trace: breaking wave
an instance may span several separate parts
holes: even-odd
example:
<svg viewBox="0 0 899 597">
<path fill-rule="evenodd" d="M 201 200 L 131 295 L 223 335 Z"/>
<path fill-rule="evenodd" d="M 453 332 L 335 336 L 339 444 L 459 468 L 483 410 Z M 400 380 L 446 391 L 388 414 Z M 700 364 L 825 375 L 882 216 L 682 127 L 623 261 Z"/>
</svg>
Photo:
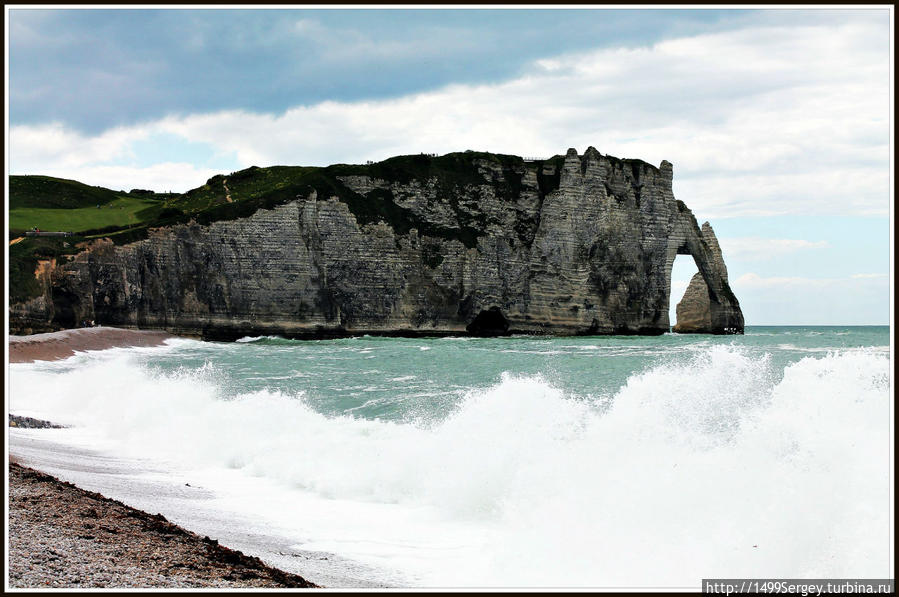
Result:
<svg viewBox="0 0 899 597">
<path fill-rule="evenodd" d="M 226 390 L 230 374 L 211 364 L 168 372 L 140 364 L 124 350 L 109 359 L 82 358 L 80 363 L 16 365 L 11 380 L 11 409 L 86 429 L 122 453 L 170 460 L 195 469 L 227 469 L 277 482 L 286 492 L 316 496 L 331 507 L 362 508 L 367 504 L 389 504 L 406 541 L 426 545 L 449 527 L 465 530 L 450 557 L 406 558 L 396 545 L 384 544 L 378 559 L 402 567 L 418 583 L 434 586 L 696 586 L 702 577 L 889 577 L 890 477 L 890 372 L 888 356 L 876 351 L 851 351 L 804 358 L 782 370 L 736 347 L 708 346 L 682 359 L 632 374 L 622 387 L 587 397 L 567 394 L 542 377 L 505 374 L 490 388 L 471 390 L 448 417 L 395 422 L 319 414 L 306 403 L 304 394 L 264 390 L 233 397 Z M 348 557 L 368 558 L 378 537 L 369 537 L 365 551 L 344 545 Z M 308 504 L 298 518 L 317 516 Z"/>
</svg>

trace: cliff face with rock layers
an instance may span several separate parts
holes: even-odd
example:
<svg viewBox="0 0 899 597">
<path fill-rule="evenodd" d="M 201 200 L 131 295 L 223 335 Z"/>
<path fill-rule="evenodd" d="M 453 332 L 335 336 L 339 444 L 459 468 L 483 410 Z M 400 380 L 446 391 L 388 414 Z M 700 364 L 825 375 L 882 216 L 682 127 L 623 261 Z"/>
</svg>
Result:
<svg viewBox="0 0 899 597">
<path fill-rule="evenodd" d="M 291 337 L 324 337 L 363 334 L 412 335 L 542 333 L 565 334 L 659 334 L 669 331 L 670 275 L 676 254 L 692 254 L 705 287 L 695 300 L 702 304 L 704 332 L 743 333 L 743 318 L 711 229 L 701 230 L 689 209 L 672 194 L 672 165 L 664 160 L 659 169 L 641 161 L 604 156 L 591 147 L 580 157 L 574 148 L 552 160 L 528 161 L 512 156 L 453 154 L 465 168 L 457 180 L 428 175 L 385 178 L 356 173 L 333 176 L 326 185 L 304 186 L 289 200 L 246 217 L 202 225 L 192 222 L 152 230 L 146 239 L 121 246 L 99 239 L 69 260 L 44 267 L 42 296 L 10 307 L 11 330 L 19 333 L 77 326 L 83 319 L 110 326 L 149 328 L 214 339 L 232 339 L 248 335 L 275 334 Z M 431 158 L 420 156 L 424 173 Z"/>
</svg>

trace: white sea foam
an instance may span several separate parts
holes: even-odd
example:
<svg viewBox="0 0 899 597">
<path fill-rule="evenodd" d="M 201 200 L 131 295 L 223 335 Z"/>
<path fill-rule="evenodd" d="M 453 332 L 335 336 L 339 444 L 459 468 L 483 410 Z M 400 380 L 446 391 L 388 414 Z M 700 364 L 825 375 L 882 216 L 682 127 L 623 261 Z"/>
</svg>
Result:
<svg viewBox="0 0 899 597">
<path fill-rule="evenodd" d="M 247 336 L 241 338 L 235 341 L 241 343 L 249 343 L 256 342 L 262 340 L 268 339 L 270 340 L 283 339 L 282 337 L 275 335 L 264 335 L 262 336 Z"/>
<path fill-rule="evenodd" d="M 470 391 L 449 418 L 407 424 L 319 414 L 304 403 L 303 395 L 264 390 L 224 400 L 227 374 L 211 364 L 167 374 L 140 366 L 124 353 L 66 368 L 14 364 L 10 396 L 11 410 L 81 427 L 107 449 L 176 461 L 203 473 L 208 484 L 215 485 L 216 469 L 264 478 L 266 487 L 278 487 L 280 503 L 298 503 L 296 510 L 279 510 L 274 522 L 294 531 L 305 548 L 330 549 L 363 562 L 396 567 L 416 582 L 432 586 L 696 586 L 702 577 L 889 577 L 889 537 L 889 358 L 877 351 L 855 351 L 805 358 L 779 372 L 767 357 L 754 357 L 736 347 L 712 346 L 688 355 L 688 360 L 661 365 L 631 376 L 607 408 L 566 394 L 542 377 L 505 375 L 493 388 Z M 259 506 L 251 496 L 233 506 L 251 511 Z"/>
</svg>

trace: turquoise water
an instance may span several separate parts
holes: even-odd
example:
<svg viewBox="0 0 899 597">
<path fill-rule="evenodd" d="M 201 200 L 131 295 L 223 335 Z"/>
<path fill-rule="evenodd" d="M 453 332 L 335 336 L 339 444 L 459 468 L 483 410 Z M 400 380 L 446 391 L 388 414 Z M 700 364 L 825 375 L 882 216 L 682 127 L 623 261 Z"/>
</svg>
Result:
<svg viewBox="0 0 899 597">
<path fill-rule="evenodd" d="M 248 338 L 236 343 L 189 343 L 152 362 L 163 371 L 211 365 L 218 370 L 225 396 L 236 396 L 265 389 L 290 394 L 303 393 L 306 403 L 325 415 L 350 413 L 360 417 L 390 420 L 441 419 L 472 389 L 489 387 L 499 382 L 502 374 L 537 375 L 564 392 L 598 404 L 609 401 L 632 375 L 658 365 L 680 363 L 713 346 L 734 347 L 750 358 L 770 357 L 772 382 L 778 381 L 787 365 L 806 357 L 865 347 L 884 350 L 889 348 L 889 326 L 805 327 L 773 327 L 748 327 L 744 336 L 679 335 L 638 336 L 469 338 L 412 339 L 363 336 L 349 339 L 312 341 L 290 340 L 274 337 Z"/>
<path fill-rule="evenodd" d="M 890 576 L 892 401 L 889 327 L 748 327 L 744 336 L 668 335 L 653 337 L 542 337 L 413 339 L 369 337 L 322 341 L 247 338 L 232 344 L 173 339 L 164 346 L 83 353 L 64 361 L 10 366 L 10 412 L 66 423 L 70 429 L 38 430 L 81 449 L 85 446 L 146 461 L 208 490 L 237 517 L 254 517 L 256 532 L 289 538 L 290 550 L 332 553 L 378 570 L 369 581 L 428 587 L 697 587 L 701 578 L 885 578 Z"/>
</svg>

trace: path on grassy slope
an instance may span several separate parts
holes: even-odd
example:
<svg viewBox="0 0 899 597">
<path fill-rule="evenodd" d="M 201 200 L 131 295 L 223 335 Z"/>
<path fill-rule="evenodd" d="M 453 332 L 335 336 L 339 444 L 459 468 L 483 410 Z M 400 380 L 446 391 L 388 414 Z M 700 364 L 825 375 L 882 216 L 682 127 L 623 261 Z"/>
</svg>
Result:
<svg viewBox="0 0 899 597">
<path fill-rule="evenodd" d="M 226 198 L 227 202 L 232 203 L 233 201 L 230 194 L 230 191 L 227 186 L 227 179 L 223 179 L 223 186 L 226 194 Z"/>
</svg>

